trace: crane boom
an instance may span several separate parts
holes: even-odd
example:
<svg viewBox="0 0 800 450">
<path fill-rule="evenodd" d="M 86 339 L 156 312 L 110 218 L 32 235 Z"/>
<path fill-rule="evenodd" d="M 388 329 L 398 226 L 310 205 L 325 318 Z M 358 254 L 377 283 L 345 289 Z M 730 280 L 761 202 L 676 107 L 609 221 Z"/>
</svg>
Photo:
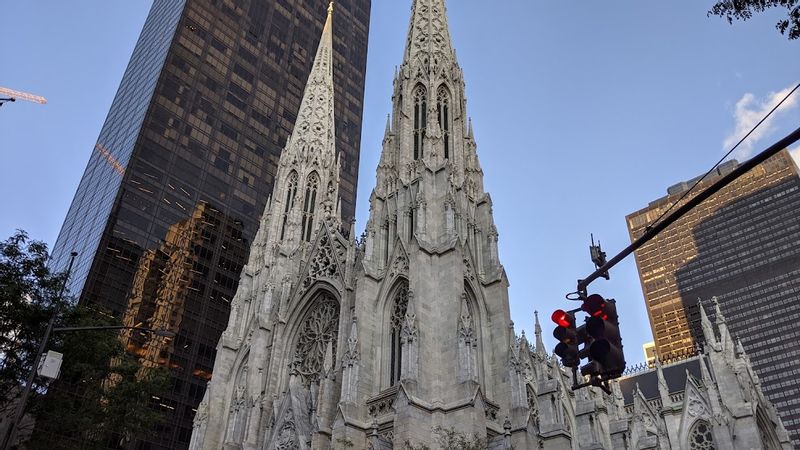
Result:
<svg viewBox="0 0 800 450">
<path fill-rule="evenodd" d="M 43 97 L 23 92 L 18 91 L 3 87 L 0 87 L 0 95 L 6 95 L 12 98 L 25 100 L 41 104 L 46 104 L 47 100 Z"/>
</svg>

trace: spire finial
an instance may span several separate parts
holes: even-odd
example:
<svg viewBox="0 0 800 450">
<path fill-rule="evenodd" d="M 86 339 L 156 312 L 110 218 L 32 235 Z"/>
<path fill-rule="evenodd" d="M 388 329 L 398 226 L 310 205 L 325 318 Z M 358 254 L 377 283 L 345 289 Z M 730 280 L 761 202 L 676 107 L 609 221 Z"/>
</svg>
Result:
<svg viewBox="0 0 800 450">
<path fill-rule="evenodd" d="M 329 4 L 328 9 L 328 14 L 329 16 L 333 14 L 334 7 L 334 3 L 332 0 Z"/>
<path fill-rule="evenodd" d="M 535 333 L 536 345 L 535 349 L 538 354 L 542 356 L 546 356 L 546 352 L 543 341 L 542 336 L 542 329 L 539 320 L 538 311 L 534 311 Z"/>
<path fill-rule="evenodd" d="M 716 336 L 714 332 L 713 327 L 706 313 L 702 300 L 698 298 L 697 306 L 698 306 L 700 312 L 701 324 L 705 340 L 708 345 L 715 346 L 717 341 Z"/>
<path fill-rule="evenodd" d="M 712 296 L 712 302 L 715 309 L 716 322 L 719 324 L 721 322 L 725 322 L 725 318 L 721 310 L 718 300 L 716 296 Z"/>
</svg>

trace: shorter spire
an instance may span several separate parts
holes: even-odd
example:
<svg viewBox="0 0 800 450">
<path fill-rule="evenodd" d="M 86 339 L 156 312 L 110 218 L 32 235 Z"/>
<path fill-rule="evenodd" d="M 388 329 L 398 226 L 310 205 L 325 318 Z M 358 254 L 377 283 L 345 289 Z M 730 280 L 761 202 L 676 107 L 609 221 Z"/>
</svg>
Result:
<svg viewBox="0 0 800 450">
<path fill-rule="evenodd" d="M 355 313 L 353 313 L 351 321 L 351 326 L 350 335 L 348 339 L 348 349 L 351 353 L 357 351 L 358 340 L 357 317 Z"/>
<path fill-rule="evenodd" d="M 546 349 L 545 351 L 542 335 L 542 329 L 540 324 L 538 315 L 538 311 L 534 311 L 535 326 L 536 352 L 539 356 L 546 356 Z"/>
<path fill-rule="evenodd" d="M 635 389 L 633 397 L 633 402 L 634 414 L 635 418 L 642 419 L 646 408 L 644 401 L 644 396 L 641 390 L 638 381 L 635 385 Z"/>
<path fill-rule="evenodd" d="M 701 321 L 701 325 L 706 343 L 708 346 L 715 347 L 717 344 L 717 340 L 714 332 L 713 327 L 705 311 L 704 307 L 700 298 L 698 299 L 697 305 L 700 311 Z"/>
<path fill-rule="evenodd" d="M 657 375 L 658 382 L 658 386 L 659 394 L 661 398 L 663 406 L 667 406 L 670 400 L 669 394 L 669 390 L 667 382 L 664 374 L 662 365 L 659 359 L 656 357 L 655 363 Z"/>
<path fill-rule="evenodd" d="M 726 353 L 726 357 L 730 359 L 735 355 L 735 343 L 729 329 L 728 329 L 726 320 L 722 312 L 716 296 L 713 296 L 712 300 L 715 310 L 715 321 L 719 335 L 719 341 L 723 349 Z"/>
<path fill-rule="evenodd" d="M 721 311 L 720 306 L 718 300 L 716 296 L 712 296 L 712 302 L 714 306 L 715 310 L 715 316 L 716 316 L 715 320 L 718 325 L 721 323 L 725 323 L 726 321 L 725 317 Z"/>
<path fill-rule="evenodd" d="M 737 338 L 736 341 L 736 356 L 739 357 L 747 358 L 747 354 L 743 346 L 741 339 Z"/>
<path fill-rule="evenodd" d="M 388 114 L 387 115 L 385 130 L 384 140 L 388 139 L 388 138 L 391 133 L 391 116 L 392 115 Z"/>
</svg>

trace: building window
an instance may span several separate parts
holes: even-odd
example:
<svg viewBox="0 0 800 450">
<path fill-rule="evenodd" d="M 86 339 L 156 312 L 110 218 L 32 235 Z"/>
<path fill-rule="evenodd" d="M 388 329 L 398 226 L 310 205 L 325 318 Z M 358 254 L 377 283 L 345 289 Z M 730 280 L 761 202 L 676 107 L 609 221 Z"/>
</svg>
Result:
<svg viewBox="0 0 800 450">
<path fill-rule="evenodd" d="M 300 333 L 297 339 L 292 365 L 302 377 L 307 386 L 318 380 L 323 373 L 325 355 L 329 344 L 332 349 L 333 362 L 335 361 L 339 324 L 339 303 L 330 293 L 323 291 L 317 295 L 311 308 L 304 319 L 300 327 Z"/>
<path fill-rule="evenodd" d="M 402 350 L 401 339 L 401 331 L 405 318 L 408 305 L 408 281 L 402 280 L 396 288 L 392 297 L 393 301 L 391 320 L 391 340 L 390 363 L 390 386 L 393 386 L 399 382 L 401 373 Z"/>
<path fill-rule="evenodd" d="M 423 144 L 427 119 L 427 106 L 425 89 L 421 86 L 418 86 L 414 92 L 414 142 L 413 144 L 414 160 L 417 160 L 423 157 Z"/>
<path fill-rule="evenodd" d="M 413 238 L 416 226 L 415 221 L 415 215 L 417 211 L 416 205 L 412 205 L 409 209 L 408 224 L 408 241 L 410 242 Z"/>
<path fill-rule="evenodd" d="M 298 181 L 298 174 L 293 171 L 289 176 L 286 194 L 286 198 L 282 220 L 280 239 L 284 239 L 288 220 L 289 213 L 294 204 L 296 198 Z"/>
<path fill-rule="evenodd" d="M 303 240 L 310 241 L 313 229 L 313 218 L 315 211 L 316 198 L 319 185 L 319 178 L 315 171 L 308 178 L 305 194 L 304 201 L 302 224 L 302 232 L 301 236 Z"/>
<path fill-rule="evenodd" d="M 443 85 L 438 89 L 437 96 L 437 104 L 438 122 L 442 133 L 444 148 L 444 158 L 449 160 L 450 154 L 450 136 L 451 132 L 450 113 L 450 96 L 446 87 Z"/>
<path fill-rule="evenodd" d="M 692 450 L 714 450 L 717 448 L 714 446 L 712 430 L 708 422 L 700 420 L 701 421 L 696 422 L 690 431 L 689 436 L 689 448 Z"/>
</svg>

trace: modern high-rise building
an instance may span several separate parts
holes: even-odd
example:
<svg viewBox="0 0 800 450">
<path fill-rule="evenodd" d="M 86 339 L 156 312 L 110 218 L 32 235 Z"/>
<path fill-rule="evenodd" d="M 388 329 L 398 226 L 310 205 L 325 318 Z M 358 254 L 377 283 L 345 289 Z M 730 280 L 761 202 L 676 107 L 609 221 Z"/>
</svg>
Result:
<svg viewBox="0 0 800 450">
<path fill-rule="evenodd" d="M 168 419 L 157 430 L 139 439 L 134 448 L 151 449 L 187 448 L 190 439 L 193 416 L 211 375 L 217 342 L 227 323 L 231 301 L 274 180 L 279 157 L 294 126 L 326 15 L 328 0 L 155 0 L 78 188 L 53 251 L 52 266 L 65 269 L 71 251 L 79 252 L 68 288 L 81 302 L 103 306 L 130 324 L 172 329 L 177 335 L 173 342 L 154 341 L 151 336 L 130 335 L 128 349 L 152 362 L 169 365 L 174 377 L 171 391 L 159 401 Z M 347 223 L 354 215 L 371 0 L 338 0 L 332 59 L 335 68 L 336 146 L 340 167 L 341 215 Z"/>
<path fill-rule="evenodd" d="M 795 446 L 800 446 L 800 348 L 800 330 L 795 326 L 800 314 L 797 308 L 800 298 L 800 179 L 796 165 L 788 152 L 783 151 L 755 168 L 698 206 L 636 252 L 638 269 L 659 358 L 668 360 L 678 355 L 691 353 L 697 345 L 704 345 L 700 311 L 701 305 L 719 322 L 723 315 L 734 338 L 741 340 L 763 385 L 763 390 L 778 410 Z M 635 240 L 696 182 L 697 178 L 669 187 L 668 195 L 652 202 L 648 207 L 627 216 L 630 239 Z M 739 163 L 730 160 L 705 179 L 680 204 L 734 169 Z"/>
</svg>

